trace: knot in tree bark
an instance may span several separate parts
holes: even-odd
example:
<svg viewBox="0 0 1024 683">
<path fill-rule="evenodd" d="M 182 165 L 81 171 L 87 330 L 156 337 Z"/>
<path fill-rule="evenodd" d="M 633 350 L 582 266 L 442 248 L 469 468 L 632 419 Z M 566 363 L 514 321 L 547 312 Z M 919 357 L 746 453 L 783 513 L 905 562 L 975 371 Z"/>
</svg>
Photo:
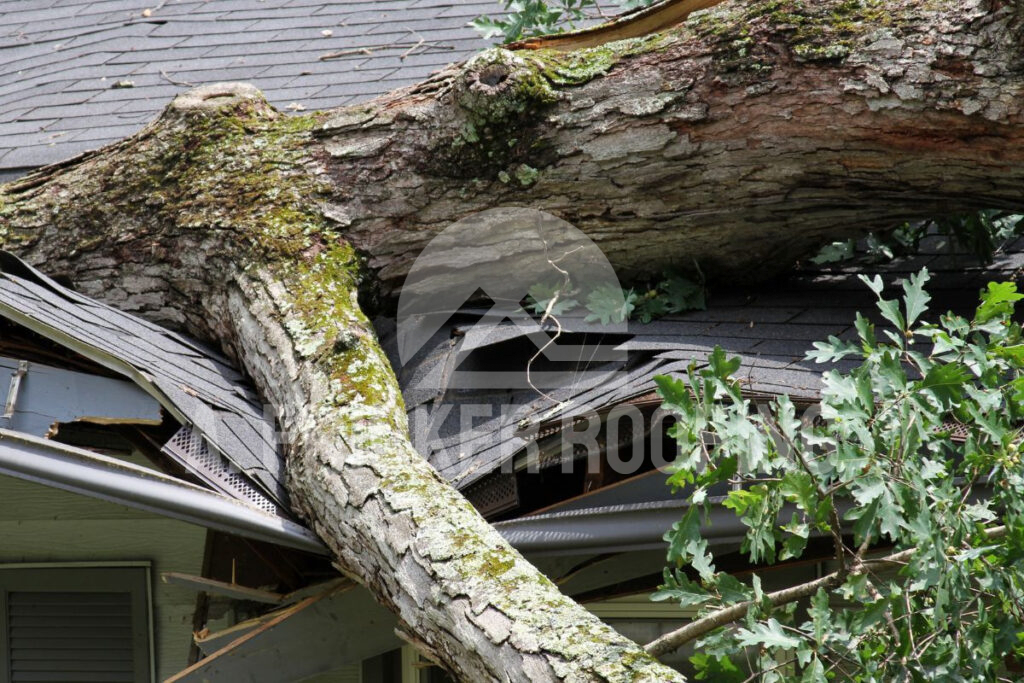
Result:
<svg viewBox="0 0 1024 683">
<path fill-rule="evenodd" d="M 162 117 L 171 119 L 188 118 L 197 114 L 205 117 L 216 114 L 239 116 L 261 116 L 271 120 L 280 116 L 266 100 L 261 91 L 250 83 L 234 82 L 226 82 L 203 85 L 176 96 L 165 111 Z"/>
<path fill-rule="evenodd" d="M 537 145 L 542 136 L 546 110 L 559 99 L 559 94 L 553 89 L 537 63 L 497 47 L 482 53 L 467 63 L 454 83 L 451 94 L 457 115 L 448 127 L 450 133 L 434 144 L 426 158 L 430 159 L 428 171 L 447 177 L 491 179 L 498 178 L 502 172 L 509 173 L 521 163 L 534 168 L 545 165 L 543 145 Z"/>
</svg>

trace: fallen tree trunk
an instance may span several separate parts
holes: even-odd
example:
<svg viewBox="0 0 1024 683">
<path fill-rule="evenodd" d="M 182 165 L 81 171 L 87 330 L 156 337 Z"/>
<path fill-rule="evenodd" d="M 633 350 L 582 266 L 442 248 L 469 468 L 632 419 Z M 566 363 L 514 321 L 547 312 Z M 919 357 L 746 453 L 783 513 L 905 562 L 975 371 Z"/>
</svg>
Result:
<svg viewBox="0 0 1024 683">
<path fill-rule="evenodd" d="M 341 568 L 368 586 L 400 619 L 409 638 L 462 680 L 676 680 L 680 678 L 566 598 L 508 545 L 412 450 L 396 380 L 359 305 L 357 295 L 391 296 L 428 240 L 457 218 L 498 205 L 525 205 L 553 213 L 580 227 L 602 247 L 622 277 L 695 264 L 715 278 L 767 278 L 821 243 L 941 212 L 1024 206 L 1023 11 L 1018 3 L 867 1 L 756 2 L 699 16 L 672 33 L 569 53 L 490 50 L 421 84 L 365 104 L 307 117 L 281 117 L 252 88 L 236 84 L 206 86 L 176 99 L 160 119 L 132 138 L 9 184 L 0 191 L 0 243 L 49 271 L 70 278 L 81 291 L 219 343 L 243 364 L 274 408 L 288 437 L 290 490 L 297 508 L 331 548 Z"/>
</svg>

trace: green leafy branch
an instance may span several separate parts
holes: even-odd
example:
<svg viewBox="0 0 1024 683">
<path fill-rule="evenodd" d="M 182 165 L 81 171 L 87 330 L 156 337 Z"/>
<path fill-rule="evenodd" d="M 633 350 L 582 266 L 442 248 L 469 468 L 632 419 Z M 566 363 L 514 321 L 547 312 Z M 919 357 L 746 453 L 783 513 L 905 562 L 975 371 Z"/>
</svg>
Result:
<svg viewBox="0 0 1024 683">
<path fill-rule="evenodd" d="M 604 15 L 601 6 L 596 0 L 504 0 L 504 9 L 507 14 L 495 16 L 480 16 L 469 23 L 486 39 L 501 36 L 504 42 L 512 42 L 526 37 L 556 33 L 576 28 L 580 22 Z M 653 0 L 613 0 L 620 10 L 628 10 L 649 5 Z"/>
<path fill-rule="evenodd" d="M 1008 680 L 1003 659 L 1024 653 L 1024 473 L 1021 466 L 1021 434 L 1024 421 L 1024 338 L 1012 312 L 1022 297 L 1013 283 L 990 283 L 971 320 L 950 312 L 928 323 L 927 270 L 902 281 L 900 300 L 888 299 L 882 278 L 862 278 L 876 295 L 880 328 L 858 313 L 853 341 L 835 337 L 815 344 L 807 358 L 820 362 L 859 361 L 848 373 L 832 369 L 823 375 L 819 420 L 800 417 L 786 395 L 755 411 L 735 378 L 741 361 L 716 348 L 703 369 L 692 365 L 684 378 L 660 377 L 656 380 L 665 407 L 679 418 L 670 432 L 680 446 L 668 483 L 688 497 L 688 511 L 667 533 L 669 567 L 656 598 L 699 608 L 697 620 L 647 647 L 659 655 L 696 639 L 701 656 L 693 660 L 702 674 L 729 681 L 736 653 L 755 647 L 754 667 L 764 680 L 781 680 L 788 660 L 804 681 L 847 680 Z M 804 558 L 811 538 L 831 539 L 836 570 L 820 579 L 766 595 L 755 572 L 748 584 L 717 568 L 702 531 L 713 505 L 732 510 L 746 528 L 741 549 L 754 565 Z M 832 609 L 833 598 L 846 602 L 846 609 Z M 892 548 L 876 558 L 876 548 Z M 795 607 L 810 601 L 804 614 Z"/>
<path fill-rule="evenodd" d="M 584 319 L 589 322 L 599 322 L 604 325 L 616 324 L 633 319 L 646 323 L 663 316 L 691 310 L 705 309 L 706 303 L 705 287 L 702 282 L 696 282 L 678 274 L 666 273 L 663 278 L 645 287 L 641 295 L 634 288 L 626 289 L 611 285 L 601 285 L 586 294 L 583 308 L 588 312 Z M 527 309 L 540 316 L 558 316 L 578 308 L 582 294 L 566 282 L 553 283 L 539 283 L 530 287 L 525 303 Z"/>
<path fill-rule="evenodd" d="M 986 210 L 953 215 L 930 220 L 904 224 L 886 233 L 871 233 L 865 239 L 862 250 L 858 250 L 857 240 L 851 239 L 834 242 L 824 246 L 810 261 L 818 265 L 847 262 L 859 259 L 869 263 L 885 262 L 901 256 L 910 255 L 918 251 L 922 240 L 927 236 L 947 238 L 949 245 L 968 250 L 982 262 L 989 263 L 1004 244 L 1024 233 L 1024 215 L 999 210 Z"/>
</svg>

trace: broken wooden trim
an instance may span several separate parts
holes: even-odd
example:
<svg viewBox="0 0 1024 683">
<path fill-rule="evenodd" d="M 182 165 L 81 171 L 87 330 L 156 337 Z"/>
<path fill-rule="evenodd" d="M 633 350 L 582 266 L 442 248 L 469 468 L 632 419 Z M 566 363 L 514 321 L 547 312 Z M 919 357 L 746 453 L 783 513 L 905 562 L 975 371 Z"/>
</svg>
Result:
<svg viewBox="0 0 1024 683">
<path fill-rule="evenodd" d="M 221 650 L 167 679 L 164 683 L 174 683 L 188 678 L 190 674 L 194 673 L 208 666 L 215 660 L 234 649 L 265 632 L 289 618 L 294 613 L 303 610 L 326 596 L 322 594 L 306 598 L 301 602 L 277 614 L 263 625 L 244 634 Z"/>
<path fill-rule="evenodd" d="M 161 579 L 163 583 L 181 586 L 200 592 L 239 600 L 243 600 L 275 605 L 281 603 L 286 595 L 280 593 L 259 589 L 178 572 L 161 572 Z"/>
<path fill-rule="evenodd" d="M 198 683 L 211 680 L 247 680 L 253 683 L 276 683 L 282 680 L 303 680 L 310 676 L 355 664 L 401 646 L 401 641 L 395 632 L 397 621 L 386 609 L 378 604 L 369 592 L 347 580 L 341 579 L 308 587 L 285 596 L 283 603 L 298 599 L 293 603 L 215 633 L 196 634 L 196 643 L 209 656 L 168 679 L 168 683 Z"/>
</svg>

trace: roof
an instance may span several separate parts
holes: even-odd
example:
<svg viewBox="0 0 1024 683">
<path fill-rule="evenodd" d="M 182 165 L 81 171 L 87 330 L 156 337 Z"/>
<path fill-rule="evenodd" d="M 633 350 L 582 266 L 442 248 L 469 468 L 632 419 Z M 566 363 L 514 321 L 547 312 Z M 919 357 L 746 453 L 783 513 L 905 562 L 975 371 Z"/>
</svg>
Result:
<svg viewBox="0 0 1024 683">
<path fill-rule="evenodd" d="M 192 428 L 212 450 L 226 458 L 282 510 L 289 510 L 283 459 L 272 419 L 242 375 L 222 356 L 192 340 L 64 288 L 7 252 L 0 251 L 0 316 L 76 352 L 114 372 L 130 379 L 155 398 L 181 424 Z"/>
<path fill-rule="evenodd" d="M 524 343 L 526 333 L 511 323 L 494 324 L 482 331 L 473 327 L 483 311 L 468 309 L 453 317 L 414 360 L 402 368 L 393 354 L 417 446 L 441 474 L 464 490 L 523 452 L 527 444 L 552 432 L 565 419 L 639 399 L 656 405 L 654 376 L 684 372 L 690 363 L 704 364 L 716 345 L 743 360 L 738 377 L 746 394 L 754 398 L 785 394 L 809 404 L 818 401 L 822 373 L 831 368 L 849 368 L 854 361 L 825 366 L 803 358 L 814 342 L 830 337 L 855 338 L 854 318 L 858 310 L 882 326 L 873 294 L 859 278 L 864 273 L 879 273 L 889 287 L 926 266 L 933 276 L 927 287 L 933 298 L 929 311 L 971 312 L 978 305 L 978 292 L 992 280 L 1020 280 L 1024 263 L 1024 238 L 1005 246 L 990 265 L 982 265 L 973 256 L 951 250 L 945 240 L 936 237 L 925 239 L 919 255 L 883 264 L 807 268 L 753 290 L 712 288 L 708 308 L 644 324 L 630 321 L 627 334 L 617 334 L 609 340 L 628 352 L 627 360 L 609 380 L 595 387 L 570 385 L 548 392 L 560 405 L 531 389 L 497 390 L 458 387 L 453 368 L 489 362 L 495 369 L 523 371 L 537 346 Z M 560 321 L 565 331 L 600 336 L 602 327 L 564 315 Z M 473 429 L 465 429 L 459 405 L 488 405 L 490 414 L 474 413 Z M 441 378 L 440 389 L 425 388 L 422 379 L 432 374 Z M 394 333 L 384 332 L 384 340 L 390 354 Z M 650 500 L 650 492 L 644 488 L 638 499 Z M 393 327 L 387 321 L 378 327 Z"/>
<path fill-rule="evenodd" d="M 445 64 L 463 60 L 486 45 L 467 23 L 473 18 L 500 10 L 498 0 L 215 0 L 32 0 L 0 0 L 0 182 L 28 169 L 59 161 L 135 133 L 175 96 L 196 85 L 227 81 L 248 81 L 262 90 L 272 104 L 285 111 L 292 103 L 310 110 L 341 106 L 418 82 Z"/>
</svg>

